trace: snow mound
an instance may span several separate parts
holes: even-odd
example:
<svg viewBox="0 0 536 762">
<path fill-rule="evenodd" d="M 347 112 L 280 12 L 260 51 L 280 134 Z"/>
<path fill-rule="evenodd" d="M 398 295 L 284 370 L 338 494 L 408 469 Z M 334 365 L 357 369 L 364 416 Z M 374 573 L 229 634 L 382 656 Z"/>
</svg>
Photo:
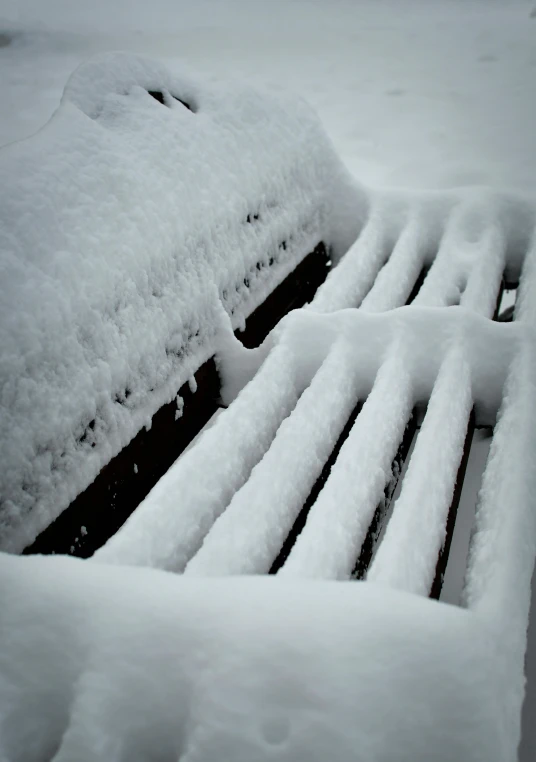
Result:
<svg viewBox="0 0 536 762">
<path fill-rule="evenodd" d="M 9 190 L 0 200 L 0 461 L 0 548 L 17 552 L 32 541 L 94 478 L 99 471 L 145 425 L 160 406 L 174 398 L 179 387 L 214 352 L 220 300 L 236 328 L 321 240 L 339 257 L 356 237 L 366 206 L 366 196 L 348 176 L 311 109 L 298 99 L 237 84 L 218 88 L 190 74 L 176 74 L 157 63 L 127 54 L 108 54 L 80 66 L 66 86 L 61 105 L 48 124 L 33 137 L 0 150 L 0 184 Z"/>
<path fill-rule="evenodd" d="M 241 762 L 280 760 L 285 762 L 424 761 L 504 762 L 507 757 L 501 723 L 497 721 L 497 681 L 488 663 L 496 657 L 493 645 L 476 619 L 463 610 L 361 583 L 282 583 L 276 578 L 197 581 L 155 570 L 110 567 L 66 557 L 17 557 L 0 553 L 0 641 L 0 756 L 13 762 L 103 762 L 161 761 L 212 762 L 217 759 Z"/>
</svg>

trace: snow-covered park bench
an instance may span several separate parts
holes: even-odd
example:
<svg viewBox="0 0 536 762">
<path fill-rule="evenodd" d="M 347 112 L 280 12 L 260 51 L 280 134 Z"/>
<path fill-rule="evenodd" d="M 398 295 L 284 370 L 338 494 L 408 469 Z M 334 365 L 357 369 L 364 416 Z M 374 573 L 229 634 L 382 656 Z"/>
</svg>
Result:
<svg viewBox="0 0 536 762">
<path fill-rule="evenodd" d="M 530 586 L 536 547 L 536 353 L 536 213 L 532 200 L 482 189 L 426 193 L 372 192 L 350 181 L 308 109 L 276 96 L 217 91 L 127 57 L 87 65 L 74 75 L 54 122 L 1 161 L 25 188 L 44 140 L 50 160 L 47 188 L 57 174 L 71 247 L 52 241 L 24 219 L 14 241 L 33 235 L 27 261 L 8 260 L 14 286 L 6 297 L 12 321 L 5 329 L 10 373 L 20 374 L 3 398 L 11 445 L 1 441 L 10 465 L 2 477 L 14 495 L 2 510 L 2 543 L 8 551 L 21 552 L 137 433 L 215 353 L 211 395 L 226 406 L 166 472 L 124 524 L 88 559 L 0 556 L 0 583 L 6 603 L 0 634 L 10 642 L 0 660 L 0 677 L 9 676 L 9 722 L 3 726 L 8 759 L 98 760 L 371 760 L 514 761 L 519 738 Z M 286 296 L 277 308 L 268 300 L 309 255 L 334 263 L 324 283 L 319 273 L 296 299 L 307 307 L 291 312 L 261 341 L 276 320 L 295 304 Z M 488 441 L 481 488 L 468 515 L 456 516 L 469 460 L 482 436 Z M 264 303 L 269 313 L 244 347 L 237 332 Z M 93 189 L 82 212 L 68 204 L 79 176 Z M 461 578 L 458 591 L 438 602 L 449 560 Z M 59 164 L 73 120 L 79 120 L 76 148 Z M 102 166 L 94 168 L 89 140 L 108 152 Z M 83 435 L 71 427 L 81 412 L 95 424 Z M 47 230 L 52 191 L 36 210 Z M 27 735 L 45 756 L 20 754 Z M 163 140 L 155 143 L 147 133 L 154 113 Z M 45 623 L 19 636 L 34 615 Z M 515 290 L 515 306 L 511 315 L 504 292 Z M 198 393 L 192 380 L 183 415 Z M 89 243 L 79 256 L 77 232 Z"/>
</svg>

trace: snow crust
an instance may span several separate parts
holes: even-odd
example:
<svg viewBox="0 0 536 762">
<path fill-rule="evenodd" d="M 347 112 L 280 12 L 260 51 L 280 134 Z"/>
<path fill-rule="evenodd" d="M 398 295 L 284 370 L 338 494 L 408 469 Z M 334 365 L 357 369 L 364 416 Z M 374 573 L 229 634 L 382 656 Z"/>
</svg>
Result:
<svg viewBox="0 0 536 762">
<path fill-rule="evenodd" d="M 0 288 L 1 406 L 0 458 L 3 464 L 1 480 L 0 548 L 19 552 L 91 482 L 101 468 L 143 427 L 162 404 L 172 400 L 181 384 L 214 352 L 220 300 L 236 328 L 322 239 L 339 257 L 356 237 L 367 204 L 364 192 L 348 176 L 312 110 L 301 100 L 240 84 L 217 87 L 189 73 L 175 74 L 159 63 L 128 54 L 107 54 L 80 66 L 68 82 L 60 106 L 48 124 L 32 138 L 0 149 L 0 184 L 9 190 L 0 201 L 1 284 Z M 148 93 L 162 93 L 163 104 Z M 343 214 L 350 204 L 353 216 Z"/>
<path fill-rule="evenodd" d="M 286 762 L 367 760 L 412 762 L 433 758 L 441 762 L 504 762 L 506 738 L 495 721 L 497 686 L 495 674 L 487 668 L 494 649 L 479 621 L 463 610 L 361 583 L 283 583 L 276 578 L 197 580 L 149 569 L 116 568 L 66 557 L 18 557 L 0 553 L 0 642 L 0 755 L 11 762 L 103 762 L 161 761 L 210 762 L 218 758 L 238 762 L 282 760 Z"/>
</svg>

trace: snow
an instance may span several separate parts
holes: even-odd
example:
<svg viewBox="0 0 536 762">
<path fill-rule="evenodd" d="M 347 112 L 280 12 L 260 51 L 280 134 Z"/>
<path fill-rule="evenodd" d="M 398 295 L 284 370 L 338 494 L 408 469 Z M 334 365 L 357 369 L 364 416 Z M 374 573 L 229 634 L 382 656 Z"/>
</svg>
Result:
<svg viewBox="0 0 536 762">
<path fill-rule="evenodd" d="M 528 325 L 534 325 L 536 318 L 536 305 L 534 302 L 534 288 L 536 281 L 536 231 L 535 231 L 526 257 L 523 265 L 522 276 L 518 290 L 515 305 L 514 318 L 516 322 L 523 322 Z"/>
<path fill-rule="evenodd" d="M 282 582 L 277 578 L 192 579 L 157 570 L 117 568 L 66 557 L 17 557 L 0 553 L 0 585 L 2 604 L 0 623 L 0 755 L 12 762 L 72 762 L 121 762 L 182 759 L 186 762 L 209 762 L 219 757 L 240 762 L 279 760 L 287 762 L 362 759 L 409 762 L 432 757 L 440 762 L 505 762 L 508 741 L 497 718 L 497 678 L 489 666 L 494 649 L 479 621 L 463 610 L 387 590 L 366 583 Z"/>
<path fill-rule="evenodd" d="M 516 0 L 409 2 L 333 2 L 183 1 L 65 3 L 59 0 L 1 0 L 0 90 L 5 118 L 0 121 L 0 144 L 24 137 L 42 126 L 56 108 L 68 75 L 81 60 L 104 50 L 120 48 L 168 60 L 162 66 L 209 95 L 223 92 L 229 75 L 264 82 L 279 104 L 288 86 L 305 95 L 319 113 L 336 148 L 360 182 L 379 190 L 338 198 L 337 213 L 363 232 L 304 314 L 292 315 L 260 349 L 248 353 L 231 340 L 212 290 L 207 288 L 207 320 L 214 321 L 226 402 L 234 401 L 179 461 L 115 539 L 86 564 L 66 559 L 4 559 L 0 583 L 6 591 L 0 624 L 9 634 L 9 648 L 0 650 L 0 689 L 14 703 L 0 734 L 26 761 L 32 753 L 62 760 L 164 758 L 207 761 L 223 755 L 233 759 L 349 759 L 358 752 L 377 759 L 514 760 L 518 740 L 531 574 L 534 563 L 534 346 L 536 242 L 533 237 L 536 159 L 533 3 Z M 281 448 L 297 441 L 292 424 L 303 419 L 322 369 L 329 367 L 337 341 L 352 349 L 345 360 L 357 369 L 351 380 L 365 404 L 347 442 L 359 443 L 364 413 L 380 409 L 378 386 L 390 364 L 402 363 L 401 385 L 388 400 L 395 413 L 392 432 L 369 422 L 368 439 L 395 447 L 411 405 L 431 397 L 446 410 L 462 377 L 463 405 L 446 434 L 447 448 L 435 453 L 447 482 L 434 485 L 434 509 L 422 529 L 435 545 L 441 540 L 446 496 L 462 441 L 463 418 L 474 399 L 479 423 L 492 425 L 501 406 L 479 503 L 462 611 L 372 584 L 292 580 L 290 559 L 277 579 L 192 579 L 195 574 L 263 571 L 283 525 L 242 522 L 247 512 L 282 518 L 279 490 L 294 513 L 300 497 L 283 478 L 268 479 L 266 467 Z M 338 541 L 347 554 L 322 560 L 333 576 L 347 577 L 361 540 L 348 504 Z M 432 418 L 428 418 L 413 450 L 392 520 L 404 503 L 415 520 L 408 490 L 421 499 L 425 474 L 411 484 L 406 478 L 435 455 L 420 443 Z M 514 281 L 522 270 L 514 325 L 490 324 L 502 276 Z M 323 454 L 304 463 L 292 449 L 278 477 L 295 466 L 303 494 L 320 469 Z M 328 493 L 326 485 L 295 548 L 321 546 L 319 533 L 329 525 L 317 509 Z M 462 374 L 433 389 L 456 336 L 463 349 Z M 390 471 L 387 457 L 383 475 L 364 473 L 368 512 Z M 98 561 L 158 566 L 188 573 L 177 577 L 152 570 L 101 566 Z M 411 312 L 402 307 L 422 269 L 429 271 Z M 223 540 L 236 535 L 248 553 L 238 559 L 223 551 Z M 41 161 L 59 116 L 34 140 Z M 91 114 L 101 91 L 82 97 L 76 86 L 71 97 Z M 128 136 L 150 179 L 152 150 L 138 144 Z M 109 140 L 122 117 L 113 97 L 106 127 Z M 422 593 L 432 565 L 421 543 L 426 571 L 410 580 Z M 203 121 L 169 101 L 173 109 L 150 103 L 162 113 Z M 32 413 L 45 432 L 53 419 L 46 405 Z M 54 283 L 42 284 L 43 300 L 55 304 Z M 275 497 L 270 503 L 250 487 L 250 479 Z M 70 278 L 78 273 L 64 257 L 57 266 Z M 359 316 L 324 314 L 359 305 Z M 243 243 L 252 250 L 258 243 L 249 227 Z M 48 202 L 46 183 L 33 214 Z M 167 220 L 161 234 L 171 242 L 173 225 Z M 150 102 L 138 93 L 138 117 Z M 261 560 L 250 552 L 262 535 Z M 340 252 L 352 241 L 348 231 L 340 242 Z M 223 233 L 217 226 L 209 245 Z M 44 724 L 42 707 L 51 708 Z"/>
<path fill-rule="evenodd" d="M 525 658 L 525 673 L 527 677 L 527 683 L 525 687 L 525 697 L 523 705 L 522 722 L 522 734 L 519 749 L 519 762 L 529 762 L 533 758 L 536 747 L 536 727 L 533 721 L 536 702 L 536 681 L 534 677 L 536 673 L 536 618 L 531 615 L 527 637 L 527 648 Z M 533 573 L 532 585 L 531 612 L 536 611 L 536 574 Z"/>
<path fill-rule="evenodd" d="M 130 440 L 214 352 L 221 302 L 236 328 L 322 239 L 339 256 L 356 235 L 363 192 L 350 180 L 311 109 L 300 100 L 238 84 L 218 87 L 187 73 L 176 74 L 150 60 L 126 54 L 106 54 L 80 66 L 67 83 L 61 104 L 49 123 L 33 137 L 0 150 L 0 183 L 11 191 L 0 202 L 1 291 L 0 296 L 0 343 L 2 347 L 1 447 L 3 504 L 0 516 L 1 548 L 18 552 L 35 538 Z M 341 209 L 351 199 L 355 215 L 343 221 Z M 150 92 L 163 92 L 165 105 L 150 96 Z"/>
</svg>

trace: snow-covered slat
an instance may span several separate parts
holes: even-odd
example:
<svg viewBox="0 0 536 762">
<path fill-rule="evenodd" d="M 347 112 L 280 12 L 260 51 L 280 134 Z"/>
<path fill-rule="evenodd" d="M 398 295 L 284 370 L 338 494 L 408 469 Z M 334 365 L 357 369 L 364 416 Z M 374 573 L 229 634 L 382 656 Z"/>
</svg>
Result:
<svg viewBox="0 0 536 762">
<path fill-rule="evenodd" d="M 432 236 L 432 225 L 424 218 L 417 216 L 410 221 L 399 237 L 388 261 L 379 273 L 371 290 L 365 297 L 360 308 L 369 312 L 377 312 L 384 311 L 405 305 L 420 274 L 430 247 L 430 240 Z"/>
<path fill-rule="evenodd" d="M 200 550 L 189 563 L 185 573 L 199 575 L 256 574 L 268 572 L 304 503 L 337 441 L 356 402 L 357 392 L 357 378 L 356 369 L 351 359 L 351 349 L 345 340 L 334 346 L 310 385 L 304 392 L 290 416 L 283 421 L 269 450 L 255 467 L 249 479 L 234 496 L 230 504 L 208 533 Z"/>
<path fill-rule="evenodd" d="M 337 261 L 355 240 L 368 210 L 367 193 L 349 176 L 313 111 L 297 97 L 237 84 L 224 86 L 128 53 L 109 53 L 81 65 L 69 80 L 55 116 L 39 133 L 0 152 L 0 186 L 11 190 L 0 197 L 0 388 L 0 549 L 18 553 L 29 546 L 107 467 L 215 352 L 219 301 L 236 327 L 240 329 L 308 255 L 324 246 Z"/>
<path fill-rule="evenodd" d="M 450 215 L 438 253 L 419 292 L 414 301 L 415 306 L 429 306 L 442 307 L 462 303 L 469 308 L 491 317 L 494 309 L 504 266 L 505 237 L 493 213 L 493 209 L 483 208 L 471 202 L 467 202 L 454 209 Z"/>
<path fill-rule="evenodd" d="M 413 404 L 412 381 L 408 373 L 402 344 L 396 341 L 389 351 L 389 356 L 380 369 L 375 383 L 343 447 L 324 488 L 312 508 L 304 528 L 279 574 L 283 576 L 297 576 L 342 579 L 349 578 L 354 568 L 369 526 L 390 475 L 392 461 L 402 438 Z"/>
<path fill-rule="evenodd" d="M 505 265 L 505 258 L 506 240 L 503 232 L 497 224 L 493 224 L 486 231 L 475 255 L 475 262 L 468 279 L 466 287 L 461 297 L 460 305 L 464 307 L 483 315 L 491 318 L 495 311 Z"/>
<path fill-rule="evenodd" d="M 268 449 L 282 420 L 289 415 L 310 378 L 295 373 L 292 355 L 284 345 L 278 345 L 262 366 L 253 384 L 247 385 L 230 409 L 218 418 L 215 424 L 202 435 L 198 443 L 173 465 L 120 530 L 92 557 L 96 560 L 113 563 L 150 566 L 182 572 L 191 557 L 199 548 L 208 530 L 249 476 L 252 469 Z"/>
<path fill-rule="evenodd" d="M 470 366 L 465 356 L 463 346 L 458 346 L 454 337 L 454 346 L 447 355 L 437 378 L 422 428 L 417 440 L 402 487 L 402 492 L 396 503 L 383 540 L 379 547 L 367 576 L 368 580 L 417 594 L 428 595 L 433 582 L 438 555 L 445 537 L 445 529 L 458 469 L 461 460 L 472 403 Z"/>
<path fill-rule="evenodd" d="M 311 309 L 320 312 L 327 312 L 352 307 L 358 307 L 373 284 L 378 273 L 389 257 L 394 243 L 393 234 L 385 222 L 385 211 L 381 204 L 371 210 L 368 220 L 359 237 L 337 266 L 329 275 L 325 282 L 319 289 L 311 305 Z"/>
<path fill-rule="evenodd" d="M 457 256 L 459 249 L 459 243 L 454 235 L 455 225 L 451 220 L 440 245 L 438 252 L 421 288 L 412 303 L 416 306 L 446 307 L 459 303 L 460 291 L 464 278 L 463 269 L 461 273 L 457 260 Z"/>
</svg>

